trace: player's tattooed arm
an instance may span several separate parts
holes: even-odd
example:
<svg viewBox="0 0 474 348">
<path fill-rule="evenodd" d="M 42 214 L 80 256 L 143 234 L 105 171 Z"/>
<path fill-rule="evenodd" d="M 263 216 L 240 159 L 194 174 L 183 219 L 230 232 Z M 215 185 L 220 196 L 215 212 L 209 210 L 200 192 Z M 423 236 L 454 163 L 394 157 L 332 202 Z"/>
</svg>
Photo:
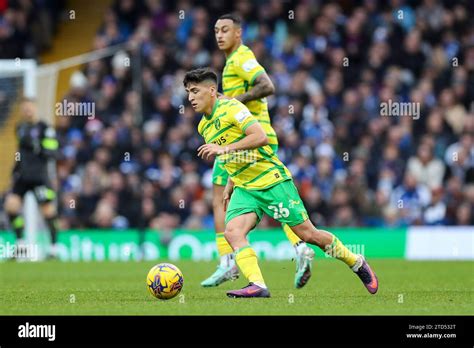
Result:
<svg viewBox="0 0 474 348">
<path fill-rule="evenodd" d="M 255 79 L 253 87 L 247 92 L 236 97 L 236 99 L 240 101 L 244 104 L 250 101 L 255 100 L 269 96 L 275 92 L 275 88 L 271 80 L 268 75 L 264 72 Z"/>
</svg>

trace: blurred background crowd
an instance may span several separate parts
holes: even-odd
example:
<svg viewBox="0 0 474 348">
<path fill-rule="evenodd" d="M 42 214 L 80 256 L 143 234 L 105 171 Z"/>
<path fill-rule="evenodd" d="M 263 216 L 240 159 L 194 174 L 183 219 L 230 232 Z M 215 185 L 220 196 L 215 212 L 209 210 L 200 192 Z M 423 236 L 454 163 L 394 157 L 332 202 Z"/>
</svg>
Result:
<svg viewBox="0 0 474 348">
<path fill-rule="evenodd" d="M 64 10 L 64 0 L 0 0 L 0 59 L 29 58 L 37 58 L 40 53 L 50 48 L 52 44 L 53 37 L 57 31 L 57 26 Z"/>
<path fill-rule="evenodd" d="M 66 101 L 95 102 L 95 119 L 80 117 L 55 117 L 61 152 L 57 168 L 61 228 L 95 227 L 120 229 L 131 227 L 164 229 L 185 228 L 212 228 L 211 189 L 212 163 L 200 160 L 195 151 L 202 141 L 196 130 L 201 115 L 194 114 L 181 83 L 185 71 L 196 67 L 211 66 L 220 76 L 226 59 L 216 47 L 213 28 L 216 19 L 224 13 L 236 11 L 244 18 L 243 40 L 253 51 L 275 84 L 276 94 L 267 98 L 272 122 L 279 139 L 279 157 L 290 169 L 312 220 L 319 226 L 362 226 L 401 227 L 411 225 L 472 225 L 474 221 L 474 49 L 473 1 L 406 0 L 318 1 L 240 1 L 146 1 L 118 0 L 107 11 L 93 41 L 92 50 L 127 42 L 130 48 L 108 59 L 94 61 L 72 75 Z M 381 103 L 389 102 L 413 102 L 420 106 L 420 115 L 381 116 Z M 141 76 L 141 92 L 133 83 L 131 75 L 138 63 Z M 0 17 L 0 48 L 4 45 L 6 18 Z M 22 47 L 39 47 L 30 34 Z M 277 226 L 273 220 L 266 218 L 260 226 Z"/>
</svg>

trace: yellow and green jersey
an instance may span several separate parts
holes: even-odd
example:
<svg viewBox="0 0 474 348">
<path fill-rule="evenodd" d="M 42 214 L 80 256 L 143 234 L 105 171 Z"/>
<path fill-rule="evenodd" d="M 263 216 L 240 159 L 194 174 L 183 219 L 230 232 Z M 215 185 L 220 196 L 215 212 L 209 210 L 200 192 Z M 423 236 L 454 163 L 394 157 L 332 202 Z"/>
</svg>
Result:
<svg viewBox="0 0 474 348">
<path fill-rule="evenodd" d="M 269 145 L 266 145 L 262 147 L 250 150 L 245 150 L 218 156 L 216 160 L 224 164 L 225 169 L 236 186 L 251 190 L 261 190 L 271 187 L 280 182 L 291 179 L 291 173 L 278 158 Z M 204 115 L 198 125 L 198 132 L 204 139 L 206 143 L 212 143 L 225 147 L 244 138 L 246 129 L 251 125 L 258 122 L 245 105 L 235 99 L 218 99 L 214 105 L 211 115 Z"/>
<path fill-rule="evenodd" d="M 246 45 L 240 45 L 237 49 L 228 56 L 226 60 L 226 64 L 223 71 L 222 79 L 223 93 L 229 97 L 235 97 L 244 93 L 253 87 L 256 78 L 266 71 L 257 61 L 252 51 Z M 266 133 L 269 139 L 269 144 L 274 145 L 278 144 L 277 136 L 271 125 L 266 98 L 250 101 L 245 104 L 255 118 L 259 121 Z"/>
</svg>

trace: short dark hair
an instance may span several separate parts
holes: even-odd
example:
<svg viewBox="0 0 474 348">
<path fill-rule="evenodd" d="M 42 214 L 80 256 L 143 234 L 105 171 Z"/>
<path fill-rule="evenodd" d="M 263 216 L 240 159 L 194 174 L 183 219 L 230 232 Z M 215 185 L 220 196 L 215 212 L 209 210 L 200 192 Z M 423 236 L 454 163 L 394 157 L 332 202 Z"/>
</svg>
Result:
<svg viewBox="0 0 474 348">
<path fill-rule="evenodd" d="M 232 20 L 235 25 L 241 26 L 242 22 L 242 18 L 236 13 L 228 13 L 223 15 L 218 18 L 219 20 L 222 19 L 228 19 Z"/>
<path fill-rule="evenodd" d="M 183 82 L 184 87 L 185 87 L 190 83 L 200 83 L 207 80 L 211 80 L 213 83 L 217 85 L 217 74 L 209 68 L 199 68 L 187 72 L 184 77 Z"/>
</svg>

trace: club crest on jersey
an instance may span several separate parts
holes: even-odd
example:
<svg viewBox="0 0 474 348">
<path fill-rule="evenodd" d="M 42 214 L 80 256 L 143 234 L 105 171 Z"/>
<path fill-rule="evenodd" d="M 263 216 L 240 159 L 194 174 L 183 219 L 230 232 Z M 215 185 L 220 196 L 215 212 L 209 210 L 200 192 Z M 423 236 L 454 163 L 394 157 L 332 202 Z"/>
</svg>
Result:
<svg viewBox="0 0 474 348">
<path fill-rule="evenodd" d="M 218 130 L 222 127 L 221 126 L 220 119 L 218 119 L 214 121 L 214 125 L 217 131 Z"/>
</svg>

